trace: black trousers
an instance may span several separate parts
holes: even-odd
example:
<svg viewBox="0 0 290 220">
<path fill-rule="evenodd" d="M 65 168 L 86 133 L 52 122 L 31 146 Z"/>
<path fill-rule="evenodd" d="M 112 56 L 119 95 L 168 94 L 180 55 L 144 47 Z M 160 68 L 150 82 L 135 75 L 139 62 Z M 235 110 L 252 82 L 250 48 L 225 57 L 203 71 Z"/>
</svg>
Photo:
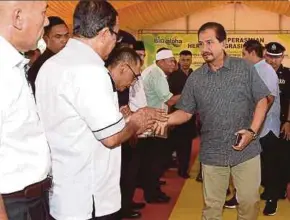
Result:
<svg viewBox="0 0 290 220">
<path fill-rule="evenodd" d="M 183 129 L 175 128 L 170 134 L 170 138 L 169 136 L 170 143 L 172 146 L 173 151 L 176 151 L 177 158 L 178 164 L 178 170 L 179 174 L 185 174 L 188 172 L 191 155 L 192 143 L 192 138 L 193 136 L 184 132 L 183 133 Z"/>
<path fill-rule="evenodd" d="M 285 161 L 284 161 L 285 163 L 283 168 L 284 172 L 284 184 L 285 184 L 284 188 L 286 189 L 289 182 L 290 184 L 290 141 L 288 141 L 282 138 L 280 138 L 279 141 L 280 142 L 279 144 L 283 150 L 283 157 Z"/>
<path fill-rule="evenodd" d="M 286 190 L 287 180 L 287 175 L 285 171 L 288 156 L 285 152 L 286 148 L 282 143 L 281 145 L 281 139 L 277 138 L 271 130 L 267 135 L 260 139 L 260 141 L 262 148 L 261 159 L 262 183 L 266 191 L 269 198 L 272 199 L 278 200 L 282 192 Z"/>
<path fill-rule="evenodd" d="M 144 191 L 144 196 L 146 200 L 154 199 L 154 198 L 158 197 L 161 191 L 159 183 L 159 179 L 164 173 L 167 168 L 171 158 L 171 150 L 169 145 L 167 139 L 153 137 L 148 138 L 140 139 L 137 144 L 140 149 L 141 149 L 142 153 L 141 164 L 140 168 L 141 184 Z"/>
<path fill-rule="evenodd" d="M 9 220 L 49 220 L 48 200 L 48 196 L 45 192 L 41 197 L 29 198 L 7 198 L 3 197 L 4 202 L 6 210 L 8 217 Z"/>
<path fill-rule="evenodd" d="M 123 144 L 122 145 L 122 153 L 121 174 L 120 184 L 121 190 L 122 208 L 122 212 L 126 213 L 131 211 L 133 207 L 131 207 L 137 182 L 137 177 L 140 165 L 141 155 L 140 147 L 138 145 L 134 147 L 130 146 L 128 142 L 127 142 Z"/>
</svg>

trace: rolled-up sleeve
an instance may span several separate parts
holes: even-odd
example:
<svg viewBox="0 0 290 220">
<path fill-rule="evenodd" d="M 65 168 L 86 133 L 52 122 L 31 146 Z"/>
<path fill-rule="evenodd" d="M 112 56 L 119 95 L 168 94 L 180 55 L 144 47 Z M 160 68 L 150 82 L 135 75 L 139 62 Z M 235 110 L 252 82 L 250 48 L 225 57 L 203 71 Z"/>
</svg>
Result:
<svg viewBox="0 0 290 220">
<path fill-rule="evenodd" d="M 176 105 L 176 108 L 184 111 L 188 113 L 193 114 L 195 113 L 197 105 L 196 103 L 196 99 L 194 93 L 194 80 L 193 75 L 192 73 L 186 82 L 184 87 L 180 98 Z"/>
<path fill-rule="evenodd" d="M 77 74 L 74 80 L 74 86 L 75 96 L 74 98 L 76 111 L 78 112 L 80 116 L 86 122 L 88 126 L 94 133 L 98 140 L 101 140 L 111 136 L 121 131 L 125 127 L 125 122 L 122 115 L 119 110 L 117 102 L 112 86 L 111 80 L 105 68 L 101 68 L 93 67 L 87 66 L 89 67 L 82 67 L 82 74 Z"/>
</svg>

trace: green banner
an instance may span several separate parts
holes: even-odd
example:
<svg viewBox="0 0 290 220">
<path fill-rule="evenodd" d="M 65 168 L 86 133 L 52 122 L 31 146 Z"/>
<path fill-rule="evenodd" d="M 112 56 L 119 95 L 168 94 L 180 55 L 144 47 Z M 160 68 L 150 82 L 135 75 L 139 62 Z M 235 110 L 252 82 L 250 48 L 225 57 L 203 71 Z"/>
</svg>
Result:
<svg viewBox="0 0 290 220">
<path fill-rule="evenodd" d="M 141 34 L 141 40 L 145 42 L 146 54 L 145 66 L 149 66 L 154 62 L 155 58 L 156 52 L 159 48 L 164 47 L 168 48 L 172 50 L 177 60 L 179 53 L 183 50 L 190 50 L 193 55 L 193 59 L 192 68 L 197 69 L 204 62 L 197 45 L 198 41 L 197 34 Z M 255 39 L 259 41 L 264 45 L 272 41 L 279 42 L 286 48 L 286 52 L 285 57 L 283 63 L 286 66 L 290 67 L 290 60 L 287 54 L 290 50 L 290 34 L 229 34 L 227 40 L 226 48 L 226 52 L 231 56 L 242 57 L 242 49 L 243 45 L 247 40 L 251 39 Z"/>
</svg>

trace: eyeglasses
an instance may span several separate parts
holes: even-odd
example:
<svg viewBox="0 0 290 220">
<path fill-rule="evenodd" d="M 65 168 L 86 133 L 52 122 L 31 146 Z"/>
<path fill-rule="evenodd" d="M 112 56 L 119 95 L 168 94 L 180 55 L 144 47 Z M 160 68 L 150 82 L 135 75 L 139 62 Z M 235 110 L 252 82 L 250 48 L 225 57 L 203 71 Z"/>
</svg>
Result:
<svg viewBox="0 0 290 220">
<path fill-rule="evenodd" d="M 110 27 L 110 30 L 109 28 L 110 32 L 116 36 L 116 42 L 119 43 L 122 41 L 123 37 L 121 36 L 116 32 L 112 29 Z"/>
<path fill-rule="evenodd" d="M 129 64 L 126 64 L 133 74 L 135 82 L 136 81 L 138 80 L 138 76 L 135 72 L 131 67 Z"/>
</svg>

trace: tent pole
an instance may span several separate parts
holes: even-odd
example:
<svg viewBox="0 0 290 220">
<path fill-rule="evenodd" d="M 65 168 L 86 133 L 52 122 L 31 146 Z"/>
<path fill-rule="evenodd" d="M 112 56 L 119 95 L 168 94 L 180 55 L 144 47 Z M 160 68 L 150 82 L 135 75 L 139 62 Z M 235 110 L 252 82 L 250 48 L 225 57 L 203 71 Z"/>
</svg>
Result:
<svg viewBox="0 0 290 220">
<path fill-rule="evenodd" d="M 188 14 L 185 19 L 186 19 L 186 34 L 190 33 L 189 32 L 189 23 L 190 17 Z"/>
<path fill-rule="evenodd" d="M 283 29 L 282 24 L 282 20 L 283 18 L 281 14 L 279 14 L 279 31 L 281 31 Z"/>
<path fill-rule="evenodd" d="M 233 28 L 235 32 L 236 30 L 236 9 L 237 5 L 236 7 L 236 1 L 234 1 L 234 20 L 233 18 L 234 22 L 234 25 L 233 23 L 234 27 L 235 28 Z"/>
</svg>

